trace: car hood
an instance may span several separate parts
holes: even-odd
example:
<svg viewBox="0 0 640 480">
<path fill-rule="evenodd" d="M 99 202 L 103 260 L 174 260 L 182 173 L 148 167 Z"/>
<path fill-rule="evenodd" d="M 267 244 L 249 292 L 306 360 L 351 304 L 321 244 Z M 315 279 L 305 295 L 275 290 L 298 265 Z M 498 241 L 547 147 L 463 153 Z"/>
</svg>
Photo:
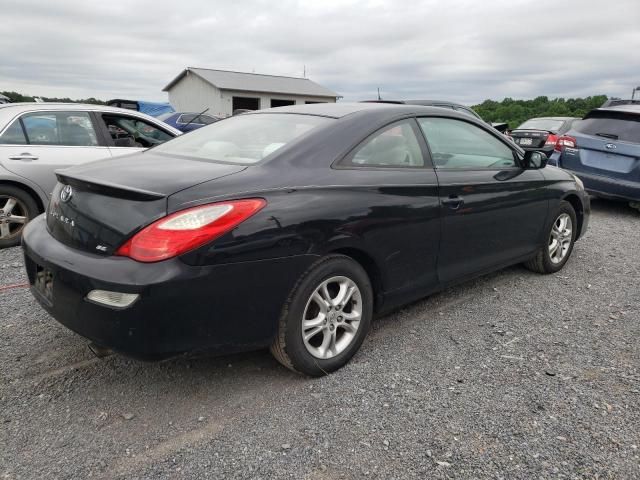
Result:
<svg viewBox="0 0 640 480">
<path fill-rule="evenodd" d="M 205 160 L 172 156 L 164 154 L 156 154 L 152 150 L 124 156 L 87 163 L 67 169 L 57 170 L 56 174 L 59 180 L 64 181 L 69 178 L 114 188 L 152 194 L 158 196 L 167 196 L 193 186 L 245 170 L 247 166 L 242 166 L 210 162 Z"/>
</svg>

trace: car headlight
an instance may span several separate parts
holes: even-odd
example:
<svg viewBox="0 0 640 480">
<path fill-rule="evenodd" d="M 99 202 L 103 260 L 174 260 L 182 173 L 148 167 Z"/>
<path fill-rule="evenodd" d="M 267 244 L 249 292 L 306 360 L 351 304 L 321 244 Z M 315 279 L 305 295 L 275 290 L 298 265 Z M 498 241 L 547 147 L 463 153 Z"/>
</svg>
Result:
<svg viewBox="0 0 640 480">
<path fill-rule="evenodd" d="M 577 176 L 573 175 L 574 178 L 579 191 L 584 191 L 584 185 L 583 183 Z"/>
</svg>

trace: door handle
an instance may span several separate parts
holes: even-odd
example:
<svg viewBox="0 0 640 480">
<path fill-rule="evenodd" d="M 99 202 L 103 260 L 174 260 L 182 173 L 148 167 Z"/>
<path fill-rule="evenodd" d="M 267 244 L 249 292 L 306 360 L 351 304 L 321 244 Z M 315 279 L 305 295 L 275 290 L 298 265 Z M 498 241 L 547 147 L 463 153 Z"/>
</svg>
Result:
<svg viewBox="0 0 640 480">
<path fill-rule="evenodd" d="M 39 157 L 32 155 L 29 153 L 25 152 L 15 156 L 11 156 L 7 158 L 14 160 L 23 160 L 30 161 L 37 160 Z"/>
<path fill-rule="evenodd" d="M 442 204 L 446 205 L 453 210 L 457 210 L 458 209 L 464 204 L 464 200 L 463 198 L 456 195 L 450 195 L 449 197 L 442 200 Z"/>
</svg>

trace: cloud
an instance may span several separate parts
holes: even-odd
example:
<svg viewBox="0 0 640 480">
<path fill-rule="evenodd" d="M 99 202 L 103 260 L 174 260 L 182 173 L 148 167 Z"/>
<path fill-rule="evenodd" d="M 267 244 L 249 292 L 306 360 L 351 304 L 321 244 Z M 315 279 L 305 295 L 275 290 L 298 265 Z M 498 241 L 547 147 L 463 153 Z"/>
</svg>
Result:
<svg viewBox="0 0 640 480">
<path fill-rule="evenodd" d="M 5 0 L 2 7 L 3 27 L 0 31 L 0 89 L 50 96 L 114 98 L 167 99 L 161 89 L 186 66 L 206 67 L 282 75 L 301 76 L 305 66 L 308 77 L 342 94 L 347 101 L 375 98 L 378 86 L 385 98 L 443 98 L 473 105 L 487 98 L 532 98 L 539 95 L 570 97 L 598 94 L 628 96 L 632 87 L 640 84 L 640 31 L 636 26 L 640 13 L 638 0 L 618 0 L 603 7 L 600 2 L 574 1 L 520 0 L 484 2 L 455 0 L 449 2 L 427 1 L 340 0 L 292 1 L 245 0 L 241 2 L 194 0 L 181 2 L 157 0 L 95 2 L 63 1 Z"/>
</svg>

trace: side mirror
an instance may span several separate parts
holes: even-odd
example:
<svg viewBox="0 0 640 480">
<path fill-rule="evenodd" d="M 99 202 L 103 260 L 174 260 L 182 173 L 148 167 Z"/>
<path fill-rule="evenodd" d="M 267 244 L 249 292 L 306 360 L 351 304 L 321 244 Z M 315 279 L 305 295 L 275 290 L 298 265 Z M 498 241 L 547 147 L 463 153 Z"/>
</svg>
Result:
<svg viewBox="0 0 640 480">
<path fill-rule="evenodd" d="M 544 168 L 547 164 L 548 158 L 545 153 L 538 151 L 526 151 L 524 156 L 524 160 L 525 168 L 536 169 L 540 169 Z"/>
</svg>

